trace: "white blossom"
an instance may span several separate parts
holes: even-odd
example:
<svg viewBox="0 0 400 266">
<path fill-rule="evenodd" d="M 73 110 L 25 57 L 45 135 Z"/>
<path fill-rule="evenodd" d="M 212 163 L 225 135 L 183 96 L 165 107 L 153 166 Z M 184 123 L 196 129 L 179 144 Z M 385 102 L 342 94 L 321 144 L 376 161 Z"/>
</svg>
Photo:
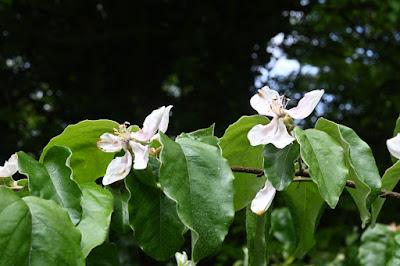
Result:
<svg viewBox="0 0 400 266">
<path fill-rule="evenodd" d="M 103 185 L 107 185 L 123 179 L 128 175 L 133 165 L 133 168 L 139 170 L 146 168 L 149 158 L 149 153 L 150 149 L 149 145 L 152 140 L 159 138 L 159 132 L 165 133 L 168 127 L 169 119 L 169 114 L 172 107 L 171 105 L 167 107 L 163 106 L 155 110 L 149 115 L 146 118 L 141 129 L 136 132 L 132 132 L 132 129 L 129 125 L 129 123 L 125 123 L 119 126 L 119 128 L 115 130 L 113 134 L 109 133 L 105 133 L 101 135 L 100 139 L 97 143 L 98 148 L 105 152 L 117 152 L 124 151 L 125 153 L 122 157 L 117 157 L 111 161 L 107 168 L 106 173 L 102 181 Z"/>
<path fill-rule="evenodd" d="M 394 137 L 392 138 L 387 140 L 387 147 L 392 156 L 398 159 L 400 159 L 400 133 L 399 133 Z"/>
<path fill-rule="evenodd" d="M 271 143 L 276 147 L 281 149 L 288 145 L 294 141 L 294 137 L 290 135 L 284 122 L 285 117 L 289 116 L 294 119 L 303 119 L 309 116 L 313 111 L 324 93 L 324 90 L 314 90 L 307 93 L 304 96 L 299 102 L 297 106 L 290 109 L 285 109 L 289 100 L 284 96 L 279 95 L 277 91 L 271 90 L 267 85 L 261 89 L 250 100 L 251 106 L 260 114 L 272 117 L 272 121 L 266 125 L 255 125 L 248 133 L 248 138 L 252 146 L 256 146 L 262 144 L 267 144 Z"/>
</svg>

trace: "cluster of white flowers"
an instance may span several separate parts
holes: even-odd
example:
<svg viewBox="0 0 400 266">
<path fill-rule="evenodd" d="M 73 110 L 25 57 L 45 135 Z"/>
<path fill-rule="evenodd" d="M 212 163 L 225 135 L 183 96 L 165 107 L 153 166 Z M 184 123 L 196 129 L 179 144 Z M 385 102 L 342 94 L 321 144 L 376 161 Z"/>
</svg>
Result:
<svg viewBox="0 0 400 266">
<path fill-rule="evenodd" d="M 159 132 L 165 133 L 168 127 L 171 105 L 160 107 L 147 116 L 140 131 L 133 132 L 132 127 L 127 122 L 121 125 L 111 133 L 103 133 L 97 143 L 98 148 L 105 152 L 111 152 L 113 153 L 123 151 L 124 155 L 113 159 L 108 166 L 102 181 L 103 185 L 108 185 L 112 183 L 125 178 L 129 173 L 132 167 L 135 169 L 146 169 L 149 158 L 151 141 L 159 139 Z M 284 148 L 295 140 L 293 133 L 288 130 L 286 122 L 295 119 L 303 119 L 307 117 L 312 113 L 324 94 L 324 90 L 314 90 L 305 94 L 296 107 L 286 109 L 289 99 L 266 86 L 261 89 L 250 100 L 250 104 L 259 114 L 268 116 L 272 118 L 271 122 L 266 125 L 255 125 L 248 133 L 248 140 L 252 146 L 272 144 L 279 149 Z M 251 210 L 256 214 L 261 215 L 267 211 L 271 204 L 276 194 L 276 190 L 271 183 L 267 180 L 264 187 L 257 193 L 251 204 Z M 0 177 L 10 177 L 18 172 L 18 157 L 14 153 L 10 158 L 0 169 Z M 387 141 L 387 148 L 392 155 L 400 160 L 400 133 Z M 175 255 L 178 261 L 180 261 L 182 265 L 186 265 L 187 257 L 185 253 Z"/>
</svg>

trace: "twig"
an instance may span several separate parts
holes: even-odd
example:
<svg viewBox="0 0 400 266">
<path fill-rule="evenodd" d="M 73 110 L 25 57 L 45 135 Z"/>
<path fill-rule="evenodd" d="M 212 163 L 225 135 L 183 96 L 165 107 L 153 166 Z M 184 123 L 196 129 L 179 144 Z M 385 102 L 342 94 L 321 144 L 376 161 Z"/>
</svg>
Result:
<svg viewBox="0 0 400 266">
<path fill-rule="evenodd" d="M 263 169 L 257 168 L 248 167 L 240 166 L 232 166 L 231 169 L 234 172 L 238 172 L 254 174 L 260 177 L 264 175 L 264 173 Z M 296 182 L 311 182 L 312 180 L 310 177 L 309 172 L 306 170 L 301 169 L 301 170 L 296 172 L 293 181 Z M 400 201 L 400 193 L 396 192 L 386 191 L 381 191 L 379 195 L 382 198 L 392 198 L 399 199 Z M 347 179 L 346 183 L 346 187 L 352 188 L 356 189 L 356 184 L 352 181 Z"/>
</svg>

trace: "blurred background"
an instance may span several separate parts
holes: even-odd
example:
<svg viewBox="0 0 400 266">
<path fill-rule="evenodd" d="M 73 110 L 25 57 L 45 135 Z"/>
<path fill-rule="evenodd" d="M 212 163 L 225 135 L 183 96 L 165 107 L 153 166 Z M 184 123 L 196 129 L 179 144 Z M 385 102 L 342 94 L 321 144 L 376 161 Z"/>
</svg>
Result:
<svg viewBox="0 0 400 266">
<path fill-rule="evenodd" d="M 284 93 L 296 102 L 306 91 L 324 88 L 326 93 L 315 114 L 304 123 L 304 127 L 312 126 L 318 116 L 323 116 L 353 128 L 372 148 L 381 173 L 391 164 L 385 142 L 391 135 L 400 110 L 400 0 L 366 0 L 236 1 L 186 1 L 182 0 L 126 1 L 0 0 L 0 128 L 1 132 L 0 157 L 2 162 L 17 149 L 37 154 L 51 138 L 60 133 L 66 125 L 85 119 L 109 118 L 120 122 L 128 121 L 139 125 L 150 111 L 162 105 L 174 104 L 169 133 L 173 135 L 216 124 L 216 135 L 221 136 L 227 126 L 243 115 L 254 114 L 248 101 L 258 88 L 267 85 Z M 326 209 L 317 234 L 318 242 L 313 251 L 301 261 L 291 261 L 287 254 L 289 232 L 280 241 L 276 234 L 272 245 L 271 262 L 280 265 L 358 265 L 352 259 L 355 255 L 361 229 L 357 211 L 350 198 L 345 195 L 336 211 Z M 239 213 L 230 237 L 219 252 L 203 265 L 231 265 L 243 257 L 242 248 L 245 243 L 243 215 Z M 130 238 L 114 240 L 125 244 L 126 250 L 120 253 L 124 265 L 156 265 L 135 247 Z M 388 199 L 380 220 L 385 223 L 399 221 L 399 203 Z M 285 215 L 284 210 L 276 215 Z"/>
</svg>

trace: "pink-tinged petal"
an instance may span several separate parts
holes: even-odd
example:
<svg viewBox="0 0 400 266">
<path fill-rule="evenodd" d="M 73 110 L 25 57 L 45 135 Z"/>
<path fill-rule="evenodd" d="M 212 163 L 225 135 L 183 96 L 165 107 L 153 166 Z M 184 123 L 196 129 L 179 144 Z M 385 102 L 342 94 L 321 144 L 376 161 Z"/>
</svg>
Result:
<svg viewBox="0 0 400 266">
<path fill-rule="evenodd" d="M 166 107 L 162 116 L 162 118 L 159 127 L 159 131 L 165 133 L 167 131 L 169 122 L 170 112 L 170 111 L 173 106 L 171 105 L 170 105 Z"/>
<path fill-rule="evenodd" d="M 299 102 L 297 106 L 290 109 L 286 111 L 288 115 L 295 119 L 303 119 L 309 116 L 313 111 L 319 102 L 322 97 L 324 93 L 324 90 L 314 90 L 305 94 L 304 96 Z"/>
<path fill-rule="evenodd" d="M 254 146 L 271 143 L 278 148 L 281 149 L 288 145 L 294 141 L 294 137 L 291 136 L 288 132 L 282 118 L 273 118 L 269 124 L 265 125 L 256 125 L 249 131 L 247 135 L 251 145 Z"/>
<path fill-rule="evenodd" d="M 149 147 L 136 142 L 130 141 L 129 143 L 131 147 L 134 154 L 134 164 L 133 168 L 139 170 L 145 169 L 147 166 L 147 165 L 149 158 L 149 152 L 150 148 Z"/>
<path fill-rule="evenodd" d="M 132 157 L 130 153 L 131 152 L 126 151 L 124 156 L 120 157 L 117 157 L 111 161 L 107 168 L 105 176 L 104 176 L 102 181 L 103 185 L 108 185 L 117 181 L 124 179 L 129 173 L 131 169 L 132 165 Z"/>
<path fill-rule="evenodd" d="M 253 96 L 250 100 L 250 104 L 254 110 L 256 110 L 259 114 L 274 117 L 277 115 L 271 110 L 271 104 L 273 100 L 273 99 L 277 99 L 279 98 L 279 94 L 276 90 L 272 90 L 267 86 L 266 86 L 259 90 L 258 89 L 258 93 Z"/>
<path fill-rule="evenodd" d="M 109 133 L 105 133 L 100 136 L 100 140 L 97 143 L 97 147 L 103 151 L 106 152 L 117 152 L 121 151 L 123 147 L 123 143 L 120 137 Z"/>
<path fill-rule="evenodd" d="M 251 211 L 258 215 L 263 215 L 268 209 L 271 205 L 276 193 L 276 190 L 271 183 L 267 180 L 264 187 L 257 193 L 255 197 L 252 201 L 251 204 Z"/>
<path fill-rule="evenodd" d="M 4 163 L 4 166 L 0 166 L 0 177 L 10 177 L 16 173 L 18 172 L 18 159 L 17 154 L 13 154 L 9 159 L 9 160 Z"/>
<path fill-rule="evenodd" d="M 148 141 L 155 135 L 158 130 L 165 111 L 165 106 L 164 106 L 152 111 L 152 113 L 146 117 L 141 130 L 137 132 L 132 134 L 134 138 L 140 141 Z"/>
<path fill-rule="evenodd" d="M 387 147 L 389 151 L 392 156 L 398 159 L 400 159 L 400 133 L 396 136 L 392 138 L 387 140 Z"/>
</svg>

